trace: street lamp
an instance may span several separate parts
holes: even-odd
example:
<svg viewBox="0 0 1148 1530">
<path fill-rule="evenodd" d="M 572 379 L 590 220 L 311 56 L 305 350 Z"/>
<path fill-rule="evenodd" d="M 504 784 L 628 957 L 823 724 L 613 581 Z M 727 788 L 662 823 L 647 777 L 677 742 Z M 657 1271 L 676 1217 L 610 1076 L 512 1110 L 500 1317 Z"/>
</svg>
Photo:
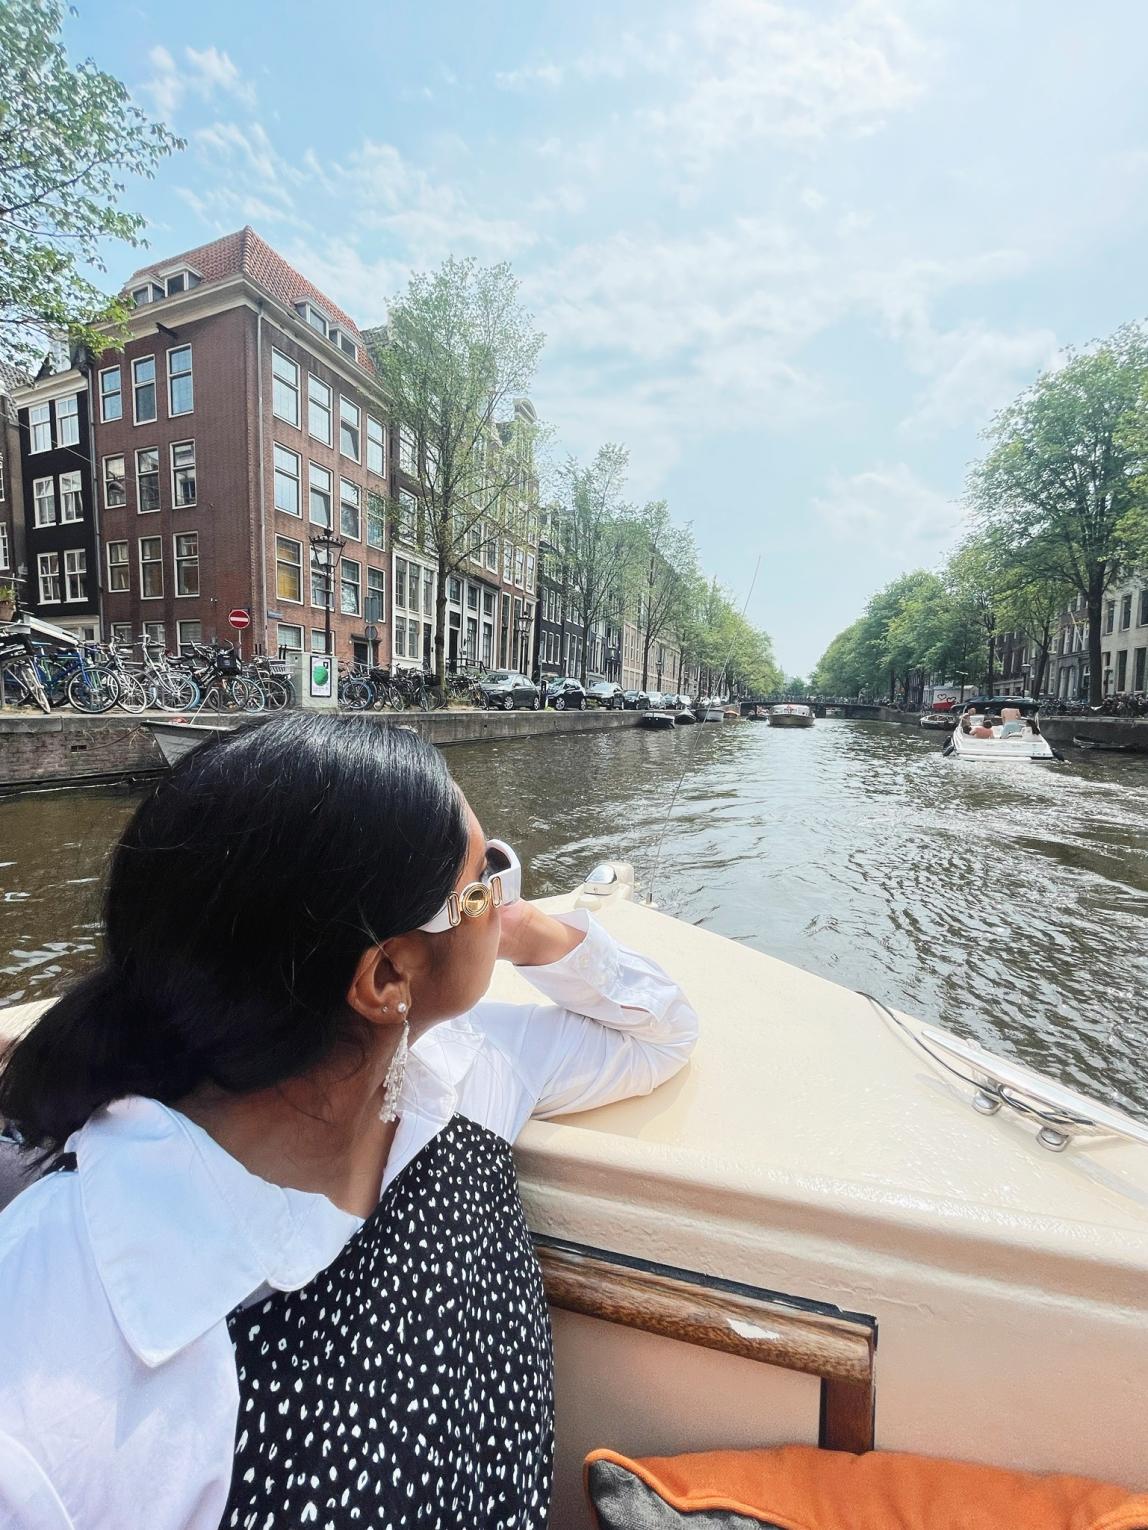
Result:
<svg viewBox="0 0 1148 1530">
<path fill-rule="evenodd" d="M 334 594 L 334 573 L 341 559 L 346 543 L 344 539 L 335 535 L 330 526 L 317 533 L 311 534 L 309 538 L 311 547 L 318 556 L 316 560 L 325 571 L 326 586 L 325 591 L 325 644 L 328 661 L 332 659 L 332 614 Z"/>
<path fill-rule="evenodd" d="M 517 653 L 519 660 L 518 668 L 521 672 L 526 673 L 526 664 L 524 656 L 524 645 L 532 624 L 532 618 L 524 612 L 518 616 L 515 624 L 517 639 Z"/>
</svg>

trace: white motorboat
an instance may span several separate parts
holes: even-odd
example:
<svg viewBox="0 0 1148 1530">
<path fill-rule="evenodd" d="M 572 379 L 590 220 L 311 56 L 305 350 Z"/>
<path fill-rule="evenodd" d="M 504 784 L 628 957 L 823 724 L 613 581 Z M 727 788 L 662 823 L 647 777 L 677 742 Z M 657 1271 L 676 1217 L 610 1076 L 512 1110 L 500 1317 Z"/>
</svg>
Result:
<svg viewBox="0 0 1148 1530">
<path fill-rule="evenodd" d="M 706 722 L 724 722 L 724 704 L 718 700 L 711 698 L 705 698 L 696 703 L 696 715 L 699 721 Z"/>
<path fill-rule="evenodd" d="M 958 718 L 957 713 L 950 711 L 930 711 L 920 714 L 919 724 L 923 729 L 938 731 L 951 731 L 956 725 Z"/>
<path fill-rule="evenodd" d="M 1062 759 L 1040 732 L 1035 705 L 1002 697 L 998 711 L 992 710 L 993 703 L 989 702 L 981 710 L 974 701 L 963 713 L 943 747 L 943 752 L 948 756 L 968 759 L 1009 761 L 1054 761 Z"/>
<path fill-rule="evenodd" d="M 146 725 L 156 741 L 167 765 L 173 766 L 195 747 L 222 732 L 230 731 L 234 724 L 213 724 L 195 723 L 170 717 L 162 722 L 148 720 Z"/>
<path fill-rule="evenodd" d="M 911 1450 L 1004 1466 L 1082 1474 L 1134 1486 L 1147 1475 L 1148 1419 L 1143 1405 L 1148 1363 L 1148 1130 L 1130 1118 L 871 999 L 700 927 L 630 901 L 633 877 L 603 866 L 579 889 L 544 904 L 555 912 L 588 905 L 621 940 L 660 961 L 686 988 L 701 1015 L 701 1039 L 689 1067 L 655 1093 L 575 1116 L 529 1122 L 516 1146 L 524 1205 L 536 1239 L 553 1315 L 558 1389 L 555 1530 L 586 1525 L 581 1461 L 592 1446 L 645 1455 L 799 1442 L 850 1450 Z M 537 1001 L 523 973 L 500 964 L 490 991 L 501 1000 Z M 0 1013 L 0 1035 L 34 1022 L 39 1005 Z"/>
<path fill-rule="evenodd" d="M 804 728 L 813 726 L 815 718 L 813 711 L 809 706 L 795 703 L 781 703 L 771 707 L 768 716 L 769 726 L 776 727 Z"/>
</svg>

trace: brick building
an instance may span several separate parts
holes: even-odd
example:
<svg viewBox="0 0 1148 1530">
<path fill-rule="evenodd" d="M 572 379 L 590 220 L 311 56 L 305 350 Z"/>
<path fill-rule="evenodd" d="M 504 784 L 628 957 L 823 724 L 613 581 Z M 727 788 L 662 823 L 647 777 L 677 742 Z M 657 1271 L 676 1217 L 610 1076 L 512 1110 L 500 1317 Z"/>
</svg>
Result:
<svg viewBox="0 0 1148 1530">
<path fill-rule="evenodd" d="M 7 587 L 23 568 L 26 578 L 27 564 L 24 532 L 19 414 L 13 396 L 22 381 L 15 369 L 0 360 L 0 586 Z"/>
</svg>

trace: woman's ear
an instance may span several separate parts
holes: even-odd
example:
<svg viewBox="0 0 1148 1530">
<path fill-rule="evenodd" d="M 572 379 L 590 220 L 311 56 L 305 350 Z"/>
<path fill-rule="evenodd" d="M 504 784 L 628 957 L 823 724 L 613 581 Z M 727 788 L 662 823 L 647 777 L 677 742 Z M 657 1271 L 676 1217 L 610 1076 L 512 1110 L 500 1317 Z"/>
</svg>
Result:
<svg viewBox="0 0 1148 1530">
<path fill-rule="evenodd" d="M 409 984 L 396 969 L 383 947 L 373 946 L 367 948 L 360 958 L 346 996 L 348 1004 L 356 1013 L 373 1024 L 401 1023 L 409 1011 L 410 997 Z"/>
</svg>

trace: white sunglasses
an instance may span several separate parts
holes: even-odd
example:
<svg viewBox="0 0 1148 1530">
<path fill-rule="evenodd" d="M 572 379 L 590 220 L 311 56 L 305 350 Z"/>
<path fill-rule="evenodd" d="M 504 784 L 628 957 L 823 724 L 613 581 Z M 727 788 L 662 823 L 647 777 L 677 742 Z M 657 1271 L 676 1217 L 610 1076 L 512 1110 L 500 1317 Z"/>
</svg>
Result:
<svg viewBox="0 0 1148 1530">
<path fill-rule="evenodd" d="M 521 894 L 522 868 L 516 853 L 503 841 L 492 839 L 486 843 L 487 866 L 479 879 L 450 894 L 440 912 L 419 928 L 426 933 L 441 933 L 458 926 L 463 918 L 477 918 L 493 907 L 503 907 L 519 901 Z"/>
</svg>

